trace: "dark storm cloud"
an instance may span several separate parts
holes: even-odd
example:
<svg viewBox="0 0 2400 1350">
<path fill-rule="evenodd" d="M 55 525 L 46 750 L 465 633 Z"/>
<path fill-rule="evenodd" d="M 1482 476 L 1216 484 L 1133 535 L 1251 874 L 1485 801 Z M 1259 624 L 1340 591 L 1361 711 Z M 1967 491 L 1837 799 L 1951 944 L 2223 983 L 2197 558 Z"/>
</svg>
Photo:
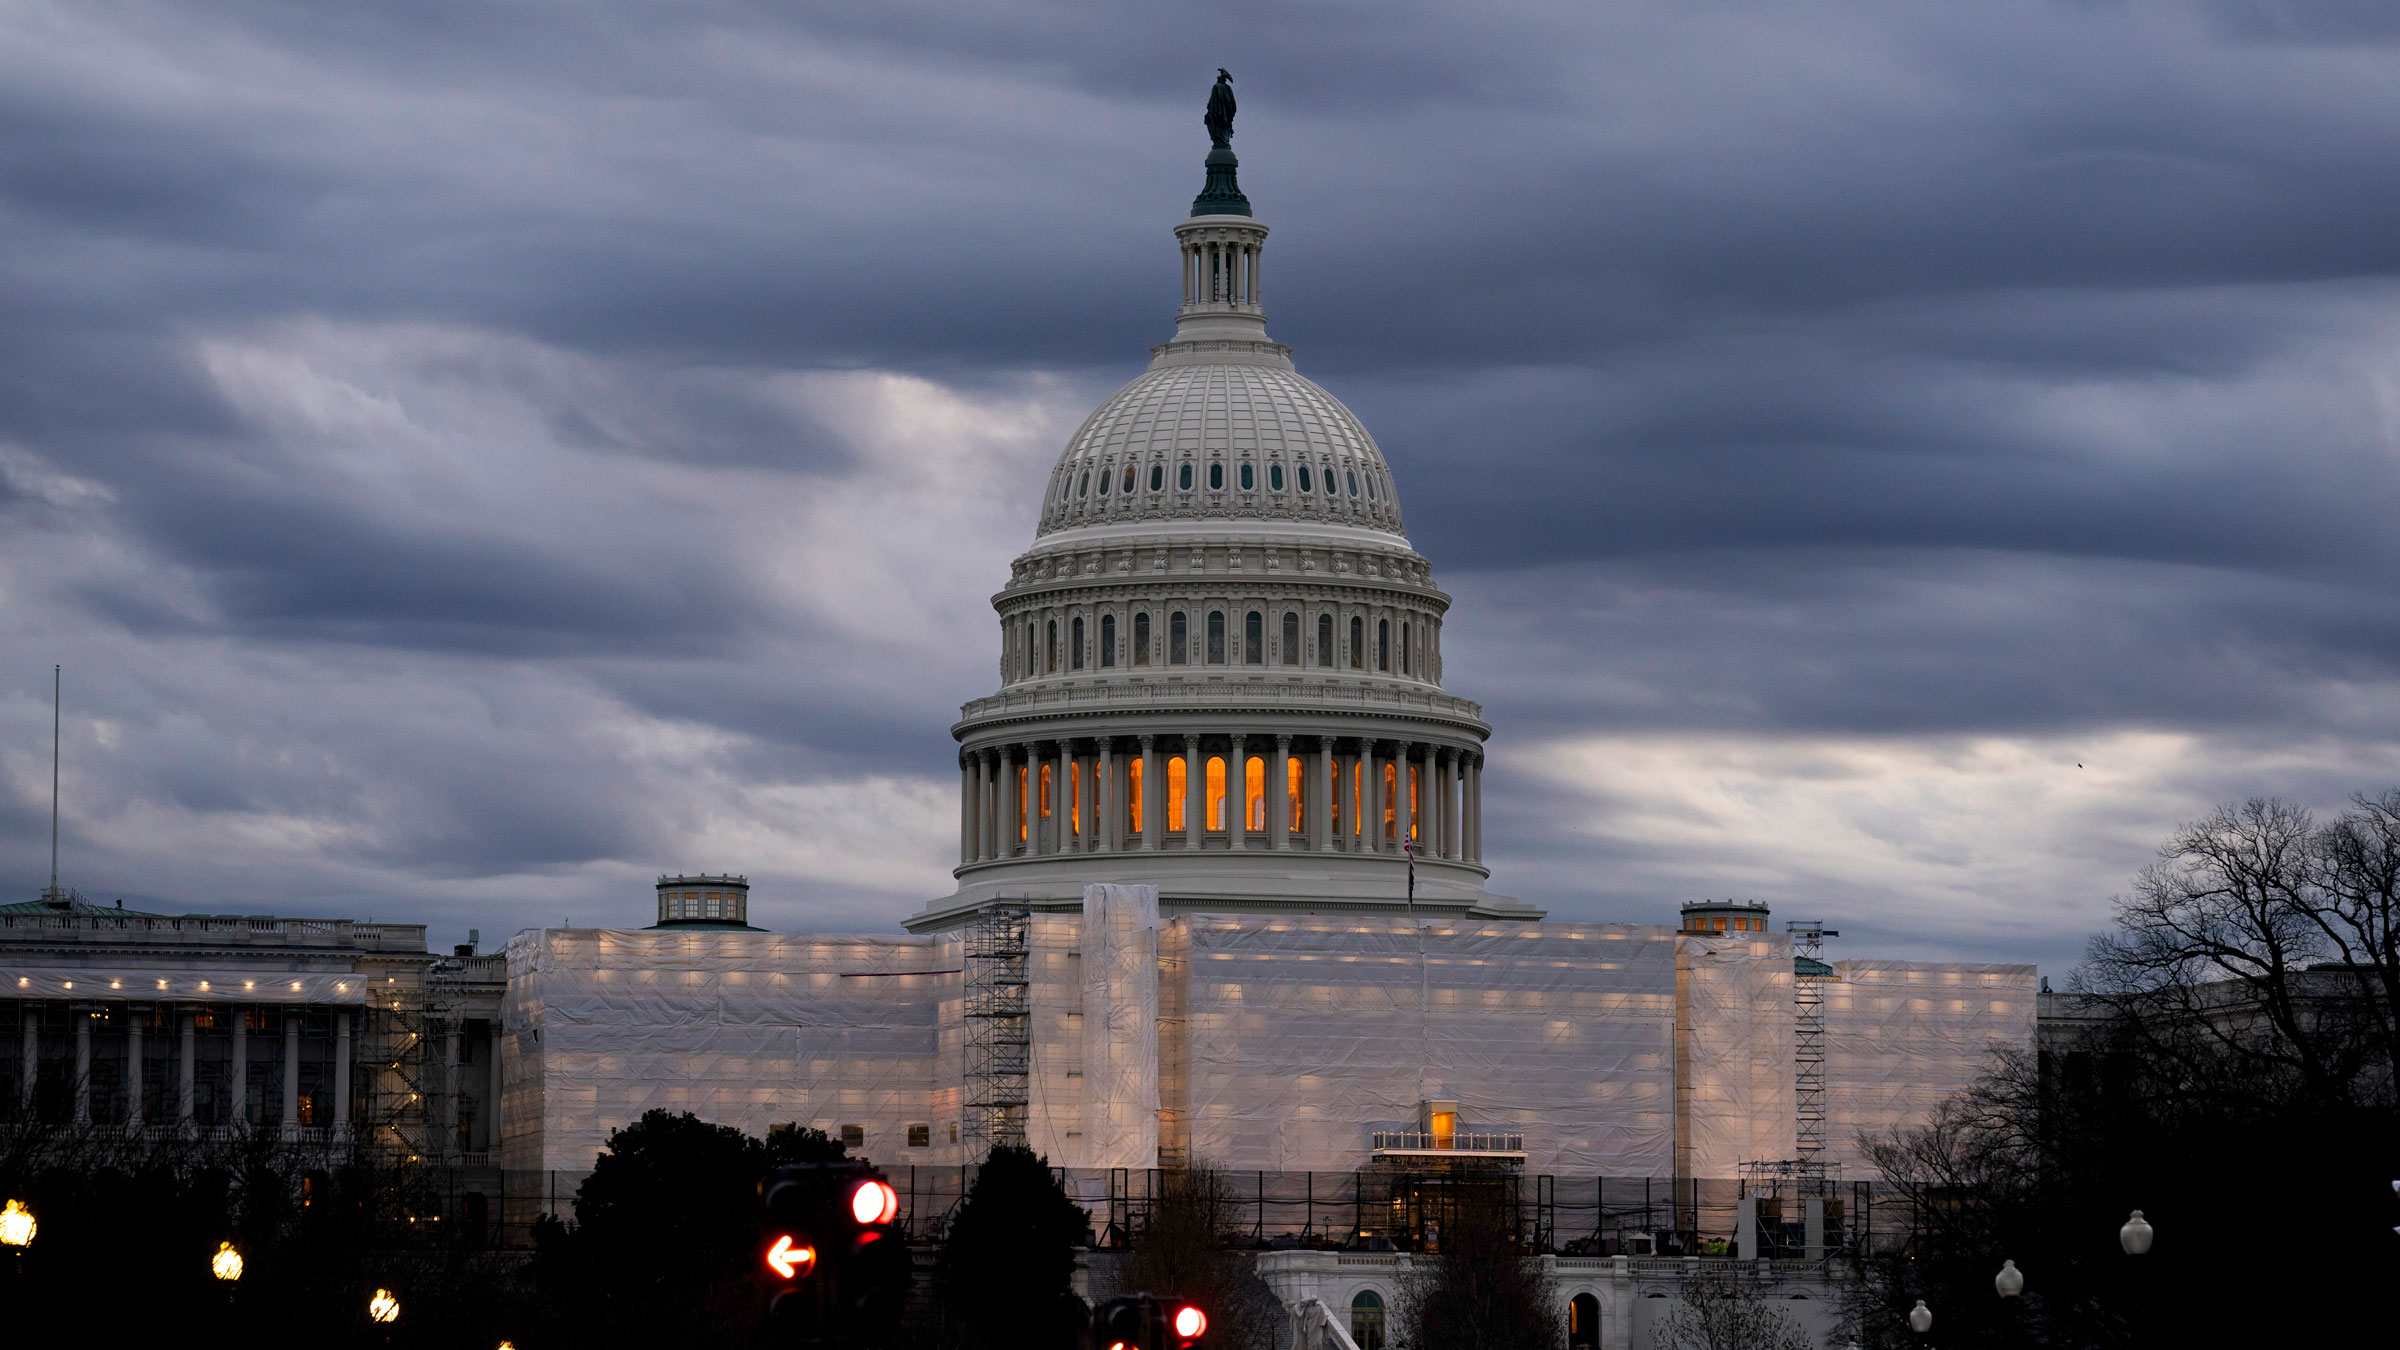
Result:
<svg viewBox="0 0 2400 1350">
<path fill-rule="evenodd" d="M 21 882 L 45 862 L 42 668 L 71 666 L 70 853 L 93 879 L 173 907 L 380 907 L 462 927 L 637 914 L 643 878 L 666 866 L 732 866 L 775 877 L 778 922 L 881 925 L 941 886 L 951 717 L 993 679 L 988 594 L 1026 537 L 1044 466 L 1076 419 L 1169 331 L 1171 225 L 1199 183 L 1201 95 L 1216 64 L 1236 71 L 1244 185 L 1275 233 L 1266 272 L 1276 334 L 1375 430 L 1396 467 L 1414 538 L 1455 592 L 1448 675 L 1494 719 L 1496 884 L 1567 912 L 1643 918 L 1721 886 L 1859 908 L 1849 925 L 1928 950 L 2062 952 L 2172 821 L 2257 789 L 2328 802 L 2392 769 L 2400 685 L 2400 454 L 2400 29 L 2388 5 L 1825 3 L 1786 5 L 875 5 L 21 6 L 0 26 L 0 614 L 22 666 L 0 695 L 6 863 Z M 2055 862 L 2036 868 L 1978 854 L 1970 821 Z"/>
</svg>

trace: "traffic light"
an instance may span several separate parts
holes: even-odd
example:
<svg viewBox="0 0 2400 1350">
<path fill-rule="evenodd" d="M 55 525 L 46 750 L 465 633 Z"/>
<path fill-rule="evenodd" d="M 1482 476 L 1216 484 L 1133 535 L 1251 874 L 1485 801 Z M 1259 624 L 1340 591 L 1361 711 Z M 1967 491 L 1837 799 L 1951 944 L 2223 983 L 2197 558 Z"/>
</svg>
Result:
<svg viewBox="0 0 2400 1350">
<path fill-rule="evenodd" d="M 767 1321 L 777 1340 L 788 1345 L 817 1347 L 880 1346 L 889 1338 L 905 1311 L 914 1265 L 904 1237 L 890 1229 L 899 1209 L 896 1193 L 877 1170 L 862 1161 L 785 1165 L 773 1170 L 760 1184 L 762 1218 L 759 1253 L 767 1286 Z"/>
<path fill-rule="evenodd" d="M 1209 1321 L 1203 1309 L 1189 1300 L 1160 1299 L 1145 1293 L 1111 1299 L 1098 1305 L 1092 1316 L 1091 1350 L 1201 1350 Z"/>
</svg>

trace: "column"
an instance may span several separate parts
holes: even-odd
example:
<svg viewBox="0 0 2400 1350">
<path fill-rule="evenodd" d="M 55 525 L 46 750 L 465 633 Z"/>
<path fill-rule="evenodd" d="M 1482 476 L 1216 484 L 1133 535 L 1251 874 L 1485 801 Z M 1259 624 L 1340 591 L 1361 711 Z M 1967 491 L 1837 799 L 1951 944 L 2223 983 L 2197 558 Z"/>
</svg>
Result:
<svg viewBox="0 0 2400 1350">
<path fill-rule="evenodd" d="M 1247 757 L 1245 737 L 1238 733 L 1231 737 L 1227 776 L 1226 826 L 1230 849 L 1239 851 L 1247 848 Z"/>
<path fill-rule="evenodd" d="M 287 1008 L 284 1016 L 282 1104 L 280 1118 L 283 1133 L 288 1137 L 296 1135 L 299 1123 L 299 1068 L 301 1041 L 301 1012 Z"/>
<path fill-rule="evenodd" d="M 1200 755 L 1201 737 L 1195 733 L 1186 733 L 1185 740 L 1186 790 L 1185 797 L 1186 850 L 1197 851 L 1202 847 L 1204 830 L 1205 768 Z"/>
<path fill-rule="evenodd" d="M 1332 738 L 1321 735 L 1318 739 L 1317 771 L 1309 785 L 1310 807 L 1309 836 L 1311 848 L 1317 852 L 1331 849 L 1331 806 L 1339 789 L 1334 779 L 1336 767 Z"/>
<path fill-rule="evenodd" d="M 978 860 L 988 860 L 1001 856 L 1002 845 L 999 830 L 1000 812 L 998 803 L 997 752 L 987 747 L 977 753 L 979 781 L 978 806 L 982 818 L 979 827 Z"/>
<path fill-rule="evenodd" d="M 1162 768 L 1162 758 L 1156 747 L 1154 735 L 1144 734 L 1138 737 L 1143 783 L 1142 851 L 1157 852 L 1162 846 L 1165 780 Z"/>
<path fill-rule="evenodd" d="M 1414 821 L 1416 792 L 1412 792 L 1412 779 L 1418 772 L 1416 744 L 1401 741 L 1396 747 L 1394 792 L 1395 836 L 1395 851 L 1409 842 Z"/>
<path fill-rule="evenodd" d="M 32 1116 L 38 1072 L 39 1027 L 37 1003 L 22 1004 L 20 1016 L 21 1070 L 19 1089 L 20 1118 L 29 1120 Z"/>
<path fill-rule="evenodd" d="M 1097 766 L 1094 802 L 1095 831 L 1094 846 L 1099 851 L 1114 852 L 1119 850 L 1119 831 L 1122 825 L 1121 792 L 1118 782 L 1113 738 L 1104 736 L 1099 741 L 1096 762 Z"/>
<path fill-rule="evenodd" d="M 88 1009 L 70 1005 L 69 1013 L 74 1025 L 73 1097 L 72 1118 L 78 1125 L 90 1120 L 91 1015 Z"/>
<path fill-rule="evenodd" d="M 961 764 L 962 777 L 960 807 L 960 866 L 966 865 L 976 860 L 976 822 L 977 810 L 975 769 L 962 757 Z"/>
<path fill-rule="evenodd" d="M 1271 852 L 1289 849 L 1291 802 L 1289 762 L 1292 736 L 1280 734 L 1274 740 L 1276 753 L 1267 771 L 1272 785 L 1268 798 L 1268 842 Z"/>
<path fill-rule="evenodd" d="M 1014 855 L 1020 842 L 1019 830 L 1025 816 L 1015 762 L 1015 746 L 1003 746 L 996 749 L 999 778 L 999 825 L 996 856 L 1004 859 Z"/>
<path fill-rule="evenodd" d="M 124 1010 L 128 1021 L 127 1036 L 127 1083 L 128 1099 L 125 1120 L 130 1127 L 138 1128 L 143 1124 L 145 1073 L 143 1013 L 127 1005 Z"/>
<path fill-rule="evenodd" d="M 352 1035 L 353 1014 L 345 1009 L 335 1013 L 336 1049 L 331 1094 L 333 1098 L 333 1122 L 337 1137 L 344 1135 L 349 1124 L 353 1092 L 351 1081 Z"/>
<path fill-rule="evenodd" d="M 1466 785 L 1462 794 L 1464 822 L 1466 826 L 1464 860 L 1480 862 L 1481 858 L 1481 820 L 1480 775 L 1482 756 L 1474 753 L 1467 763 Z"/>
<path fill-rule="evenodd" d="M 237 1123 L 248 1123 L 247 1080 L 247 1047 L 246 1040 L 247 1008 L 237 1007 L 232 1010 L 232 1056 L 229 1074 L 233 1103 L 232 1120 Z M 221 1112 L 219 1124 L 225 1123 Z"/>
<path fill-rule="evenodd" d="M 1451 841 L 1454 819 L 1454 809 L 1451 798 L 1450 783 L 1454 754 L 1448 747 L 1434 747 L 1428 752 L 1427 773 L 1429 804 L 1427 812 L 1432 856 L 1445 859 L 1451 857 Z"/>
<path fill-rule="evenodd" d="M 453 1153 L 460 1148 L 455 1129 L 462 1093 L 462 1082 L 460 1053 L 464 1038 L 464 1021 L 453 1019 L 441 1023 L 442 1076 L 439 1102 L 441 1114 L 432 1124 L 443 1154 Z"/>
<path fill-rule="evenodd" d="M 195 1097 L 194 1084 L 196 1045 L 195 1015 L 188 1010 L 181 1014 L 177 1093 L 177 1114 L 179 1121 L 187 1125 L 193 1121 Z"/>
<path fill-rule="evenodd" d="M 487 1023 L 488 1055 L 488 1109 L 485 1115 L 483 1146 L 488 1151 L 499 1151 L 503 1145 L 501 1131 L 504 1076 L 502 1069 L 503 1040 L 498 1022 Z"/>
<path fill-rule="evenodd" d="M 1376 743 L 1370 740 L 1362 740 L 1359 758 L 1364 782 L 1363 794 L 1367 800 L 1361 816 L 1361 847 L 1367 853 L 1383 852 L 1383 819 L 1386 806 L 1382 775 Z"/>
</svg>

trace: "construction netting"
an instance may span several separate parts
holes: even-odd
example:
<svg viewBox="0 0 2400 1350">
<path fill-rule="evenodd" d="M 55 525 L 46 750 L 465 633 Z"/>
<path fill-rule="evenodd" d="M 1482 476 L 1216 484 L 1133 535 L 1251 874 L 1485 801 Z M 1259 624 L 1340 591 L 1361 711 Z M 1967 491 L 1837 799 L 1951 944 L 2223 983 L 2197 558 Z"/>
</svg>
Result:
<svg viewBox="0 0 2400 1350">
<path fill-rule="evenodd" d="M 1158 1041 L 1159 927 L 1158 892 L 1154 886 L 1094 885 L 1086 887 L 1083 905 L 1082 988 L 1083 1093 L 1081 1166 L 1100 1168 L 1147 1168 L 1155 1165 L 1158 1155 Z"/>
<path fill-rule="evenodd" d="M 1646 926 L 1544 924 L 1190 915 L 1174 921 L 1168 966 L 1181 987 L 1161 994 L 1165 1108 L 1180 1135 L 1169 1151 L 1229 1169 L 1337 1170 L 1369 1162 L 1378 1140 L 1423 1129 L 1427 1102 L 1456 1101 L 1455 1131 L 1501 1147 L 1515 1135 L 1529 1170 L 1664 1176 L 1672 1171 L 1675 965 L 1672 930 Z"/>
<path fill-rule="evenodd" d="M 1676 990 L 1678 1017 L 1676 1082 L 1681 1176 L 1712 1179 L 1737 1177 L 1742 1162 L 1793 1158 L 1795 1149 L 1794 1092 L 1793 963 L 1787 936 L 1763 934 L 1677 938 Z"/>
<path fill-rule="evenodd" d="M 961 997 L 956 948 L 931 937 L 781 934 L 729 931 L 538 930 L 510 941 L 504 1098 L 510 1167 L 586 1171 L 611 1132 L 653 1108 L 686 1113 L 758 1134 L 787 1121 L 848 1135 L 871 1157 L 944 1163 L 956 1092 L 937 1097 L 937 1025 L 941 1002 Z"/>
<path fill-rule="evenodd" d="M 1845 960 L 1832 963 L 1839 978 L 1825 985 L 1827 1150 L 1845 1175 L 1871 1175 L 1858 1147 L 1859 1134 L 1879 1135 L 1926 1120 L 1943 1099 L 1990 1069 L 1995 1049 L 2030 1050 L 2034 1042 L 2038 972 L 2034 965 Z"/>
</svg>

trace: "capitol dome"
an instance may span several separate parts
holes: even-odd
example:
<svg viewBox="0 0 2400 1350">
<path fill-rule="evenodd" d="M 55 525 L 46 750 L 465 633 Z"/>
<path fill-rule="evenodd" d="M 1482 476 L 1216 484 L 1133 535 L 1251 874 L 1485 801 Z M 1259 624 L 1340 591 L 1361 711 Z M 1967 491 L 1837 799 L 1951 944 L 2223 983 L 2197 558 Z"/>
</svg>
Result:
<svg viewBox="0 0 2400 1350">
<path fill-rule="evenodd" d="M 959 888 L 909 920 L 914 932 L 950 929 L 996 902 L 1069 911 L 1092 883 L 1157 885 L 1164 912 L 1430 913 L 1536 919 L 1542 912 L 1486 890 L 1481 850 L 1481 775 L 1488 728 L 1478 705 L 1443 688 L 1442 630 L 1450 601 L 1407 538 L 1392 474 L 1366 427 L 1334 395 L 1297 373 L 1290 349 L 1267 336 L 1260 262 L 1268 232 L 1236 185 L 1228 117 L 1191 216 L 1176 225 L 1180 296 L 1173 338 L 1151 349 L 1150 368 L 1103 401 L 1072 436 L 1049 476 L 1035 537 L 996 596 L 999 689 L 961 708 Z"/>
</svg>

